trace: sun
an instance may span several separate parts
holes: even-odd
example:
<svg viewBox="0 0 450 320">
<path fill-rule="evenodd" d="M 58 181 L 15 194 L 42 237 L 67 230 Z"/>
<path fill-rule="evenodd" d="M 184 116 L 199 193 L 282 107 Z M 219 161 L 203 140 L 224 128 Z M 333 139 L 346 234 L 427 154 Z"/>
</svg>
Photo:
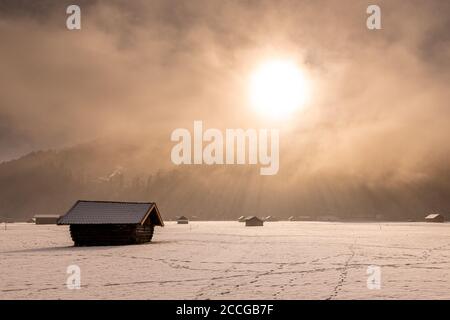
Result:
<svg viewBox="0 0 450 320">
<path fill-rule="evenodd" d="M 307 97 L 307 83 L 304 75 L 296 63 L 290 60 L 272 60 L 264 63 L 255 70 L 250 79 L 250 101 L 253 108 L 260 114 L 272 118 L 279 119 L 283 119 L 290 116 L 297 110 L 303 106 Z"/>
</svg>

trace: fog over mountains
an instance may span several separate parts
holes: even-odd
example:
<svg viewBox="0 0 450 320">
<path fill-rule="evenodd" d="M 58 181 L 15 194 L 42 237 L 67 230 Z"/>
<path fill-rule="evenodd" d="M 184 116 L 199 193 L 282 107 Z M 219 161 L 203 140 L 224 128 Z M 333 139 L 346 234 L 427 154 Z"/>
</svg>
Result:
<svg viewBox="0 0 450 320">
<path fill-rule="evenodd" d="M 123 201 L 156 201 L 165 219 L 171 219 L 178 215 L 195 216 L 199 219 L 212 220 L 233 220 L 242 215 L 271 215 L 285 219 L 291 216 L 310 216 L 314 218 L 331 215 L 344 219 L 373 219 L 378 215 L 382 215 L 382 219 L 395 220 L 422 219 L 426 213 L 433 211 L 447 213 L 450 208 L 450 176 L 448 170 L 436 171 L 431 179 L 396 182 L 386 175 L 385 181 L 369 182 L 363 177 L 329 173 L 301 174 L 281 169 L 277 176 L 261 176 L 255 166 L 243 165 L 225 166 L 172 166 L 163 160 L 169 151 L 155 148 L 153 152 L 143 152 L 140 147 L 132 144 L 119 143 L 113 145 L 103 140 L 55 151 L 42 151 L 29 154 L 17 160 L 0 164 L 0 216 L 9 220 L 24 221 L 36 214 L 63 214 L 77 199 L 95 199 Z"/>
</svg>

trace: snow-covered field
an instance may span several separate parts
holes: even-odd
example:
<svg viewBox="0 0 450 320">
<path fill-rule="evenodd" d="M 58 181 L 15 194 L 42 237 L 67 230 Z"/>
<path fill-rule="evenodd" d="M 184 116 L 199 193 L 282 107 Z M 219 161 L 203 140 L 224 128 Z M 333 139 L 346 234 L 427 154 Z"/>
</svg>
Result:
<svg viewBox="0 0 450 320">
<path fill-rule="evenodd" d="M 237 222 L 193 222 L 182 226 L 169 221 L 164 228 L 157 228 L 152 243 L 141 245 L 110 247 L 73 247 L 67 227 L 24 224 L 8 224 L 6 232 L 2 224 L 0 231 L 0 299 L 229 299 L 450 299 L 450 224 L 400 223 L 337 223 L 315 222 L 270 222 L 261 227 L 247 227 Z M 66 286 L 68 265 L 78 265 L 81 269 L 81 290 L 69 290 Z M 367 268 L 372 265 L 381 267 L 381 289 L 367 289 Z"/>
</svg>

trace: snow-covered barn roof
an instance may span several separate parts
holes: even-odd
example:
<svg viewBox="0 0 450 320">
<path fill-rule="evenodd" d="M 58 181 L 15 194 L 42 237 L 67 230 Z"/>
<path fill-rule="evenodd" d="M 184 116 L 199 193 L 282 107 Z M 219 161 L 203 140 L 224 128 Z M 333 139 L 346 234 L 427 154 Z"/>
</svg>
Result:
<svg viewBox="0 0 450 320">
<path fill-rule="evenodd" d="M 430 215 L 426 216 L 426 219 L 434 219 L 441 216 L 440 214 L 428 214 Z"/>
<path fill-rule="evenodd" d="M 72 208 L 63 216 L 57 222 L 58 225 L 85 224 L 142 224 L 148 217 L 154 225 L 163 226 L 164 224 L 156 204 L 151 202 L 124 202 L 102 201 L 94 201 L 78 200 Z"/>
<path fill-rule="evenodd" d="M 264 221 L 258 217 L 254 216 L 250 216 L 244 219 L 246 220 L 244 221 L 255 220 Z"/>
</svg>

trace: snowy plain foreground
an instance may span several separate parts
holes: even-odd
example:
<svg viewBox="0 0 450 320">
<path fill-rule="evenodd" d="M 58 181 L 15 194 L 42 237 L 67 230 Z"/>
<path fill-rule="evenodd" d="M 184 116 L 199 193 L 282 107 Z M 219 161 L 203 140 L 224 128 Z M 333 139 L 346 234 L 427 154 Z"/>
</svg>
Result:
<svg viewBox="0 0 450 320">
<path fill-rule="evenodd" d="M 191 222 L 186 226 L 167 221 L 165 228 L 156 228 L 153 240 L 150 244 L 112 247 L 73 247 L 68 227 L 25 224 L 8 224 L 6 232 L 0 225 L 0 299 L 429 299 L 450 299 L 450 224 L 400 223 L 339 223 L 317 222 L 266 222 L 264 227 L 246 227 L 241 222 Z M 65 284 L 69 276 L 66 272 L 69 265 L 78 265 L 81 270 L 81 290 L 69 290 Z M 367 267 L 373 265 L 381 268 L 380 289 L 368 289 Z"/>
</svg>

